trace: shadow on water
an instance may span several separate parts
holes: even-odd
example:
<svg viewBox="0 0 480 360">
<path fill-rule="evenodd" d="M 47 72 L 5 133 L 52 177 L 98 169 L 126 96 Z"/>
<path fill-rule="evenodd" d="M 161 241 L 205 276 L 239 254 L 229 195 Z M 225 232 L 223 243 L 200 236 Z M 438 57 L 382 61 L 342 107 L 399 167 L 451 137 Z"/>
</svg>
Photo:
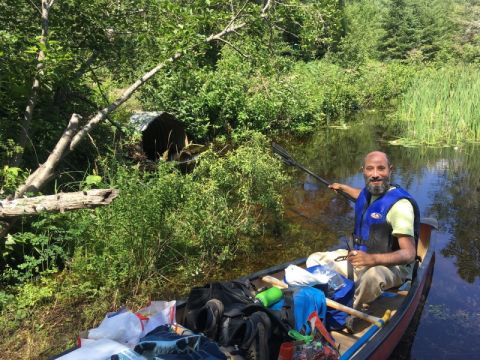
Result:
<svg viewBox="0 0 480 360">
<path fill-rule="evenodd" d="M 479 327 L 480 313 L 480 234 L 480 147 L 472 145 L 459 148 L 409 148 L 392 146 L 387 142 L 395 137 L 390 134 L 382 114 L 367 114 L 358 124 L 346 129 L 328 128 L 300 141 L 284 140 L 282 144 L 298 161 L 315 173 L 333 182 L 343 182 L 359 187 L 364 187 L 360 169 L 364 154 L 374 150 L 386 151 L 394 167 L 393 181 L 406 189 L 418 200 L 422 216 L 437 218 L 441 228 L 433 234 L 437 255 L 437 259 L 431 289 L 422 311 L 417 313 L 417 321 L 409 331 L 408 336 L 394 354 L 397 359 L 424 358 L 447 359 L 480 357 Z M 276 256 L 277 260 L 285 261 L 304 256 L 312 252 L 342 246 L 342 235 L 350 233 L 353 227 L 353 210 L 348 202 L 300 171 L 290 169 L 295 180 L 286 196 L 286 217 L 288 225 L 281 237 L 274 240 L 281 253 Z"/>
</svg>

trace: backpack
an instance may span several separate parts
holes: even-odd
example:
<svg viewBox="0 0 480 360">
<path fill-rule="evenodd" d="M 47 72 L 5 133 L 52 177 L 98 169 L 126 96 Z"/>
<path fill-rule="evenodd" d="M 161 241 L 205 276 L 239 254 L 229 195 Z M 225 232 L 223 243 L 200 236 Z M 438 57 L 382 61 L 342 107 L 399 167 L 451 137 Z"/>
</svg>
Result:
<svg viewBox="0 0 480 360">
<path fill-rule="evenodd" d="M 157 359 L 155 360 L 168 359 L 205 360 L 227 360 L 227 357 L 222 353 L 217 344 L 211 341 L 202 335 L 194 334 L 190 331 L 177 326 L 167 325 L 161 325 L 150 332 L 144 337 L 140 341 L 134 348 L 135 353 L 142 355 L 139 358 Z M 125 359 L 130 359 L 130 357 L 125 357 Z M 123 359 L 121 356 L 118 360 Z"/>
<path fill-rule="evenodd" d="M 216 341 L 221 345 L 228 348 L 234 347 L 233 356 L 236 352 L 247 359 L 262 360 L 277 359 L 280 344 L 288 337 L 288 328 L 274 314 L 262 305 L 254 302 L 254 290 L 248 281 L 230 281 L 228 282 L 214 282 L 201 287 L 192 288 L 187 300 L 184 323 L 186 327 L 195 332 L 202 332 L 209 338 Z"/>
</svg>

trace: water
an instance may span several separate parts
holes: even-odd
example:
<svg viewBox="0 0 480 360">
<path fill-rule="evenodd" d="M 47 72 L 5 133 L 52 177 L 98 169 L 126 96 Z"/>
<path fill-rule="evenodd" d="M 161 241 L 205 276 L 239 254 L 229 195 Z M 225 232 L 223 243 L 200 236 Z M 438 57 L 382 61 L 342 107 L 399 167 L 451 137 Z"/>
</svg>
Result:
<svg viewBox="0 0 480 360">
<path fill-rule="evenodd" d="M 364 184 L 360 169 L 363 157 L 368 152 L 377 149 L 388 153 L 394 167 L 393 182 L 400 184 L 414 196 L 419 204 L 422 216 L 437 218 L 440 228 L 431 235 L 437 253 L 432 285 L 415 331 L 394 354 L 397 359 L 465 359 L 480 358 L 480 242 L 480 146 L 466 146 L 458 148 L 408 148 L 392 146 L 385 140 L 393 138 L 392 131 L 377 121 L 365 122 L 345 130 L 327 129 L 297 143 L 287 140 L 283 144 L 297 161 L 324 178 L 360 187 Z M 291 169 L 295 180 L 286 198 L 288 228 L 283 232 L 281 237 L 273 240 L 266 246 L 273 255 L 269 257 L 272 262 L 284 261 L 308 255 L 311 251 L 322 251 L 344 245 L 345 237 L 353 229 L 353 211 L 349 203 L 299 170 Z"/>
</svg>

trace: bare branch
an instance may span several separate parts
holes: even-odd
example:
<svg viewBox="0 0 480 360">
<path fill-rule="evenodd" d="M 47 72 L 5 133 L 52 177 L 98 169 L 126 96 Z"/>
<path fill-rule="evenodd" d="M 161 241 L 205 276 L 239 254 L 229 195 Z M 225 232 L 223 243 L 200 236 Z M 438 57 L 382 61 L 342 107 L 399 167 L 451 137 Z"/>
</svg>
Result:
<svg viewBox="0 0 480 360">
<path fill-rule="evenodd" d="M 40 15 L 41 15 L 42 11 L 41 13 L 40 7 L 39 9 L 38 7 L 32 0 L 28 0 L 33 7 L 37 10 Z"/>
<path fill-rule="evenodd" d="M 0 219 L 12 218 L 24 215 L 35 215 L 41 212 L 62 212 L 70 210 L 75 210 L 85 208 L 92 208 L 110 204 L 118 195 L 119 191 L 115 189 L 94 189 L 92 190 L 68 193 L 62 193 L 51 195 L 0 201 Z"/>
<path fill-rule="evenodd" d="M 250 58 L 251 57 L 245 54 L 237 47 L 233 44 L 227 40 L 222 38 L 218 39 L 218 40 L 226 44 L 232 48 L 240 55 L 246 59 Z"/>
<path fill-rule="evenodd" d="M 78 70 L 76 70 L 73 76 L 73 78 L 81 78 L 86 71 L 92 68 L 90 67 L 97 58 L 98 54 L 95 50 L 83 64 L 82 63 Z"/>
<path fill-rule="evenodd" d="M 247 0 L 240 9 L 232 18 L 225 28 L 225 29 L 230 28 L 233 24 L 238 18 L 243 11 L 247 5 L 248 4 L 248 0 Z M 233 11 L 233 8 L 232 9 Z"/>
<path fill-rule="evenodd" d="M 206 42 L 210 42 L 212 41 L 219 40 L 224 36 L 230 33 L 235 32 L 240 29 L 244 27 L 247 23 L 242 23 L 234 24 L 230 23 L 229 25 L 220 32 L 216 34 L 209 36 L 206 40 Z"/>
<path fill-rule="evenodd" d="M 268 16 L 268 12 L 271 7 L 273 6 L 274 0 L 267 0 L 266 4 L 265 5 L 262 9 L 261 11 L 261 15 L 259 15 L 263 18 L 267 16 Z"/>
<path fill-rule="evenodd" d="M 96 84 L 99 91 L 105 103 L 108 104 L 109 100 L 102 88 L 102 85 L 100 80 L 97 76 L 92 66 L 89 66 L 90 71 L 92 75 L 93 79 Z M 120 124 L 107 115 L 106 118 L 109 122 L 115 126 L 120 133 L 124 134 L 124 132 Z M 97 109 L 99 108 L 98 106 Z"/>
<path fill-rule="evenodd" d="M 300 38 L 297 34 L 293 33 L 282 27 L 276 24 L 273 24 L 273 28 L 274 27 L 294 37 L 298 39 Z"/>
</svg>

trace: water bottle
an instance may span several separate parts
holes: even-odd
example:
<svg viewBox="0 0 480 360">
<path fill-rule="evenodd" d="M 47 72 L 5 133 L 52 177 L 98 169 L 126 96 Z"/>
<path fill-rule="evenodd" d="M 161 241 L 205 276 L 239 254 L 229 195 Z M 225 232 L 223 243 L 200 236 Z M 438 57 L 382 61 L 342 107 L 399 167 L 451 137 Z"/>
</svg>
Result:
<svg viewBox="0 0 480 360">
<path fill-rule="evenodd" d="M 329 279 L 328 280 L 328 286 L 334 291 L 336 291 L 346 285 L 342 277 L 334 270 L 335 266 L 333 262 L 334 261 L 328 261 L 325 265 L 329 271 L 328 274 Z"/>
<path fill-rule="evenodd" d="M 334 272 L 333 276 L 329 279 L 328 284 L 329 287 L 334 291 L 336 291 L 341 288 L 345 286 L 345 283 L 343 279 L 338 273 Z"/>
<path fill-rule="evenodd" d="M 263 306 L 268 307 L 274 304 L 280 300 L 283 296 L 282 290 L 276 287 L 272 287 L 268 289 L 259 293 L 255 296 L 256 300 L 260 301 L 263 305 Z"/>
</svg>

